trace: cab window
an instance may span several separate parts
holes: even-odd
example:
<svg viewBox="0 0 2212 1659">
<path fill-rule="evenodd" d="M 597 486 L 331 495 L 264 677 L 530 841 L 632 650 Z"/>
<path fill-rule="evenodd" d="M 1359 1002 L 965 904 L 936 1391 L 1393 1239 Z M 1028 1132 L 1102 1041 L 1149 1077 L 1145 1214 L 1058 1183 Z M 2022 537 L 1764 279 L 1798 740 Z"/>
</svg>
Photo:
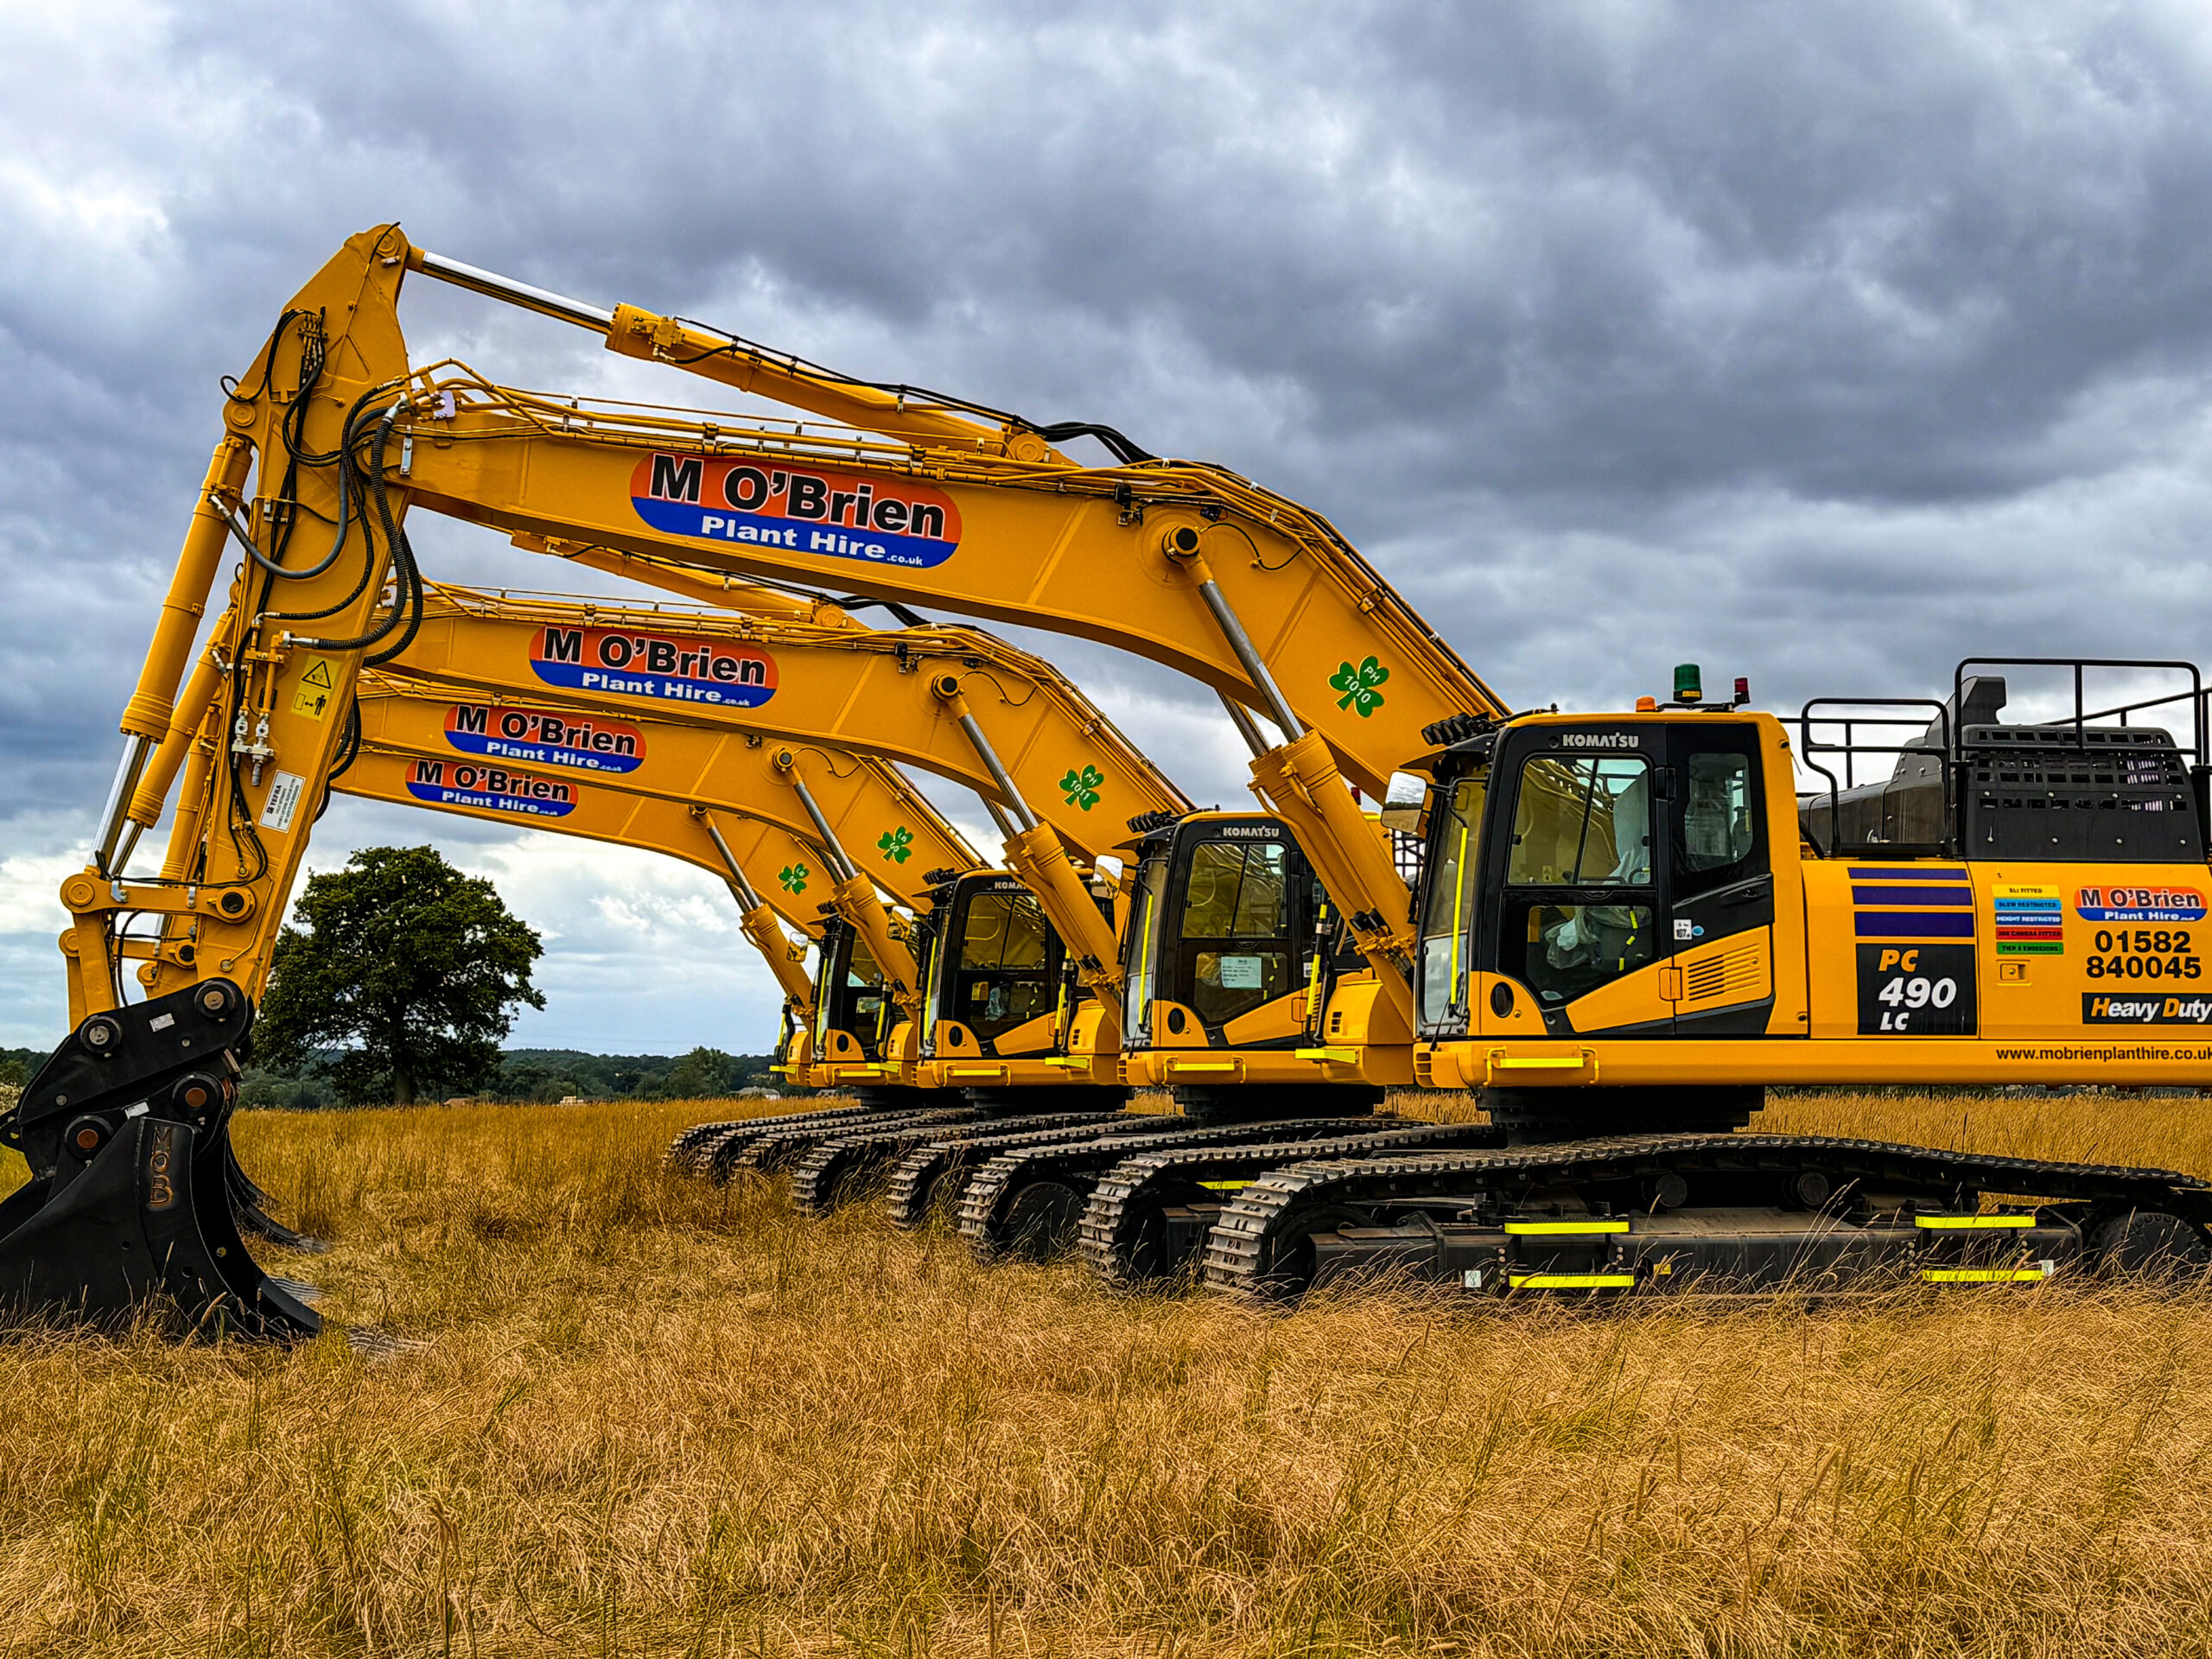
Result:
<svg viewBox="0 0 2212 1659">
<path fill-rule="evenodd" d="M 956 1017 L 985 1041 L 1050 1010 L 1052 991 L 1046 974 L 1047 925 L 1040 905 L 1027 893 L 983 893 L 970 898 L 961 939 Z"/>
<path fill-rule="evenodd" d="M 1547 1005 L 1562 1005 L 1651 963 L 1657 957 L 1654 906 L 1647 905 L 1553 905 L 1535 902 L 1522 907 L 1518 963 L 1507 963 Z"/>
<path fill-rule="evenodd" d="M 1189 877 L 1183 922 L 1185 935 L 1204 937 L 1253 936 L 1281 937 L 1287 932 L 1285 849 L 1280 842 L 1202 843 L 1196 848 Z"/>
<path fill-rule="evenodd" d="M 1213 1027 L 1290 992 L 1294 963 L 1288 941 L 1290 925 L 1287 850 L 1281 841 L 1205 842 L 1193 849 L 1180 927 L 1182 947 L 1188 953 L 1191 1004 L 1202 1021 Z"/>
<path fill-rule="evenodd" d="M 1650 768 L 1643 756 L 1572 756 L 1540 754 L 1525 761 L 1519 781 L 1499 954 L 1500 968 L 1525 983 L 1548 1006 L 1561 1006 L 1654 962 L 1660 953 L 1653 875 Z M 1589 889 L 1641 890 L 1591 903 Z"/>
<path fill-rule="evenodd" d="M 1689 756 L 1684 817 L 1682 868 L 1689 873 L 1707 873 L 1739 864 L 1753 852 L 1756 836 L 1751 795 L 1751 758 L 1743 753 L 1700 753 Z"/>
<path fill-rule="evenodd" d="M 1528 760 L 1522 771 L 1507 877 L 1509 886 L 1643 887 L 1650 884 L 1651 834 L 1648 764 L 1640 757 L 1573 758 L 1542 754 Z"/>
<path fill-rule="evenodd" d="M 1427 1025 L 1445 1020 L 1459 1004 L 1470 961 L 1469 935 L 1475 917 L 1476 896 L 1472 888 L 1486 772 L 1458 779 L 1442 802 L 1442 814 L 1433 836 L 1421 916 L 1419 982 L 1421 1020 Z"/>
<path fill-rule="evenodd" d="M 1126 980 L 1123 1007 L 1123 1044 L 1132 1049 L 1145 1046 L 1154 995 L 1154 950 L 1169 872 L 1169 859 L 1155 854 L 1142 861 L 1131 904 L 1125 955 Z"/>
</svg>

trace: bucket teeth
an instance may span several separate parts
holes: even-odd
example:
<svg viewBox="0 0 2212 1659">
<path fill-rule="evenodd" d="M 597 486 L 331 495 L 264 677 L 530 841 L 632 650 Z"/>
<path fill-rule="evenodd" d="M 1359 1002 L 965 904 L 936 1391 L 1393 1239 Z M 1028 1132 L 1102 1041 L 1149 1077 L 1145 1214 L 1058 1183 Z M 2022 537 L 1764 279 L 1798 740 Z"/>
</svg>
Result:
<svg viewBox="0 0 2212 1659">
<path fill-rule="evenodd" d="M 285 1226 L 268 1212 L 273 1199 L 247 1176 L 237 1160 L 234 1148 L 226 1151 L 226 1182 L 233 1217 L 240 1231 L 284 1248 L 311 1254 L 327 1253 L 330 1247 L 327 1241 Z"/>
</svg>

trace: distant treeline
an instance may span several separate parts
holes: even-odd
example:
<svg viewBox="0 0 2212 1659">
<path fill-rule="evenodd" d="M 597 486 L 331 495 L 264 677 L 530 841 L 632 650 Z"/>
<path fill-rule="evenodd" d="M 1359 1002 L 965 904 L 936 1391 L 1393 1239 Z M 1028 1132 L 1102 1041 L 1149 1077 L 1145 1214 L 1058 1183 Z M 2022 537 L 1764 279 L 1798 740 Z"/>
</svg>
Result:
<svg viewBox="0 0 2212 1659">
<path fill-rule="evenodd" d="M 789 1091 L 769 1070 L 772 1056 L 734 1055 L 701 1046 L 682 1056 L 594 1054 L 560 1049 L 519 1048 L 505 1051 L 497 1082 L 472 1094 L 474 1098 L 518 1102 L 550 1102 L 568 1098 L 690 1098 L 729 1095 L 752 1086 Z M 335 1096 L 311 1066 L 297 1073 L 249 1066 L 243 1080 L 240 1104 L 252 1108 L 312 1110 L 336 1105 Z M 0 1047 L 0 1084 L 22 1084 L 50 1051 Z"/>
</svg>

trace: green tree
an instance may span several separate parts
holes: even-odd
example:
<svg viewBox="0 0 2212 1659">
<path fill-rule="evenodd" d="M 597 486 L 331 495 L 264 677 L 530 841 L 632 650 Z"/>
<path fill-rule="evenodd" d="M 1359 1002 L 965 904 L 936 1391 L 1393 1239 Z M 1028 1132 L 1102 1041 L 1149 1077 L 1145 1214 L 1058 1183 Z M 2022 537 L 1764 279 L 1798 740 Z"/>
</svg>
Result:
<svg viewBox="0 0 2212 1659">
<path fill-rule="evenodd" d="M 430 847 L 363 849 L 340 871 L 312 876 L 271 956 L 271 976 L 254 1033 L 258 1060 L 272 1069 L 305 1069 L 313 1062 L 346 1103 L 412 1103 L 421 1091 L 467 1091 L 481 1088 L 498 1077 L 500 1049 L 518 1005 L 546 1006 L 531 982 L 531 963 L 543 953 L 538 934 L 509 912 L 488 880 L 461 874 Z"/>
<path fill-rule="evenodd" d="M 724 1096 L 732 1091 L 739 1070 L 735 1058 L 721 1051 L 701 1046 L 677 1059 L 669 1071 L 662 1086 L 666 1096 L 672 1098 L 710 1098 Z"/>
</svg>

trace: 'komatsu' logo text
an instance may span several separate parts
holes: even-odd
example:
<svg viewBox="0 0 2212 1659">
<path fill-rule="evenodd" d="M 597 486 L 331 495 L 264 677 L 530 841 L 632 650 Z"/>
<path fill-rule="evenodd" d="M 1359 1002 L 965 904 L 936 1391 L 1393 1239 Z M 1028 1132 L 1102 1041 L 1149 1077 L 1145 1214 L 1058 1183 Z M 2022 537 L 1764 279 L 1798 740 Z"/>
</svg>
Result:
<svg viewBox="0 0 2212 1659">
<path fill-rule="evenodd" d="M 1556 741 L 1561 748 L 1582 750 L 1628 750 L 1640 748 L 1643 743 L 1640 735 L 1633 733 L 1588 733 L 1569 732 L 1558 734 Z"/>
</svg>

